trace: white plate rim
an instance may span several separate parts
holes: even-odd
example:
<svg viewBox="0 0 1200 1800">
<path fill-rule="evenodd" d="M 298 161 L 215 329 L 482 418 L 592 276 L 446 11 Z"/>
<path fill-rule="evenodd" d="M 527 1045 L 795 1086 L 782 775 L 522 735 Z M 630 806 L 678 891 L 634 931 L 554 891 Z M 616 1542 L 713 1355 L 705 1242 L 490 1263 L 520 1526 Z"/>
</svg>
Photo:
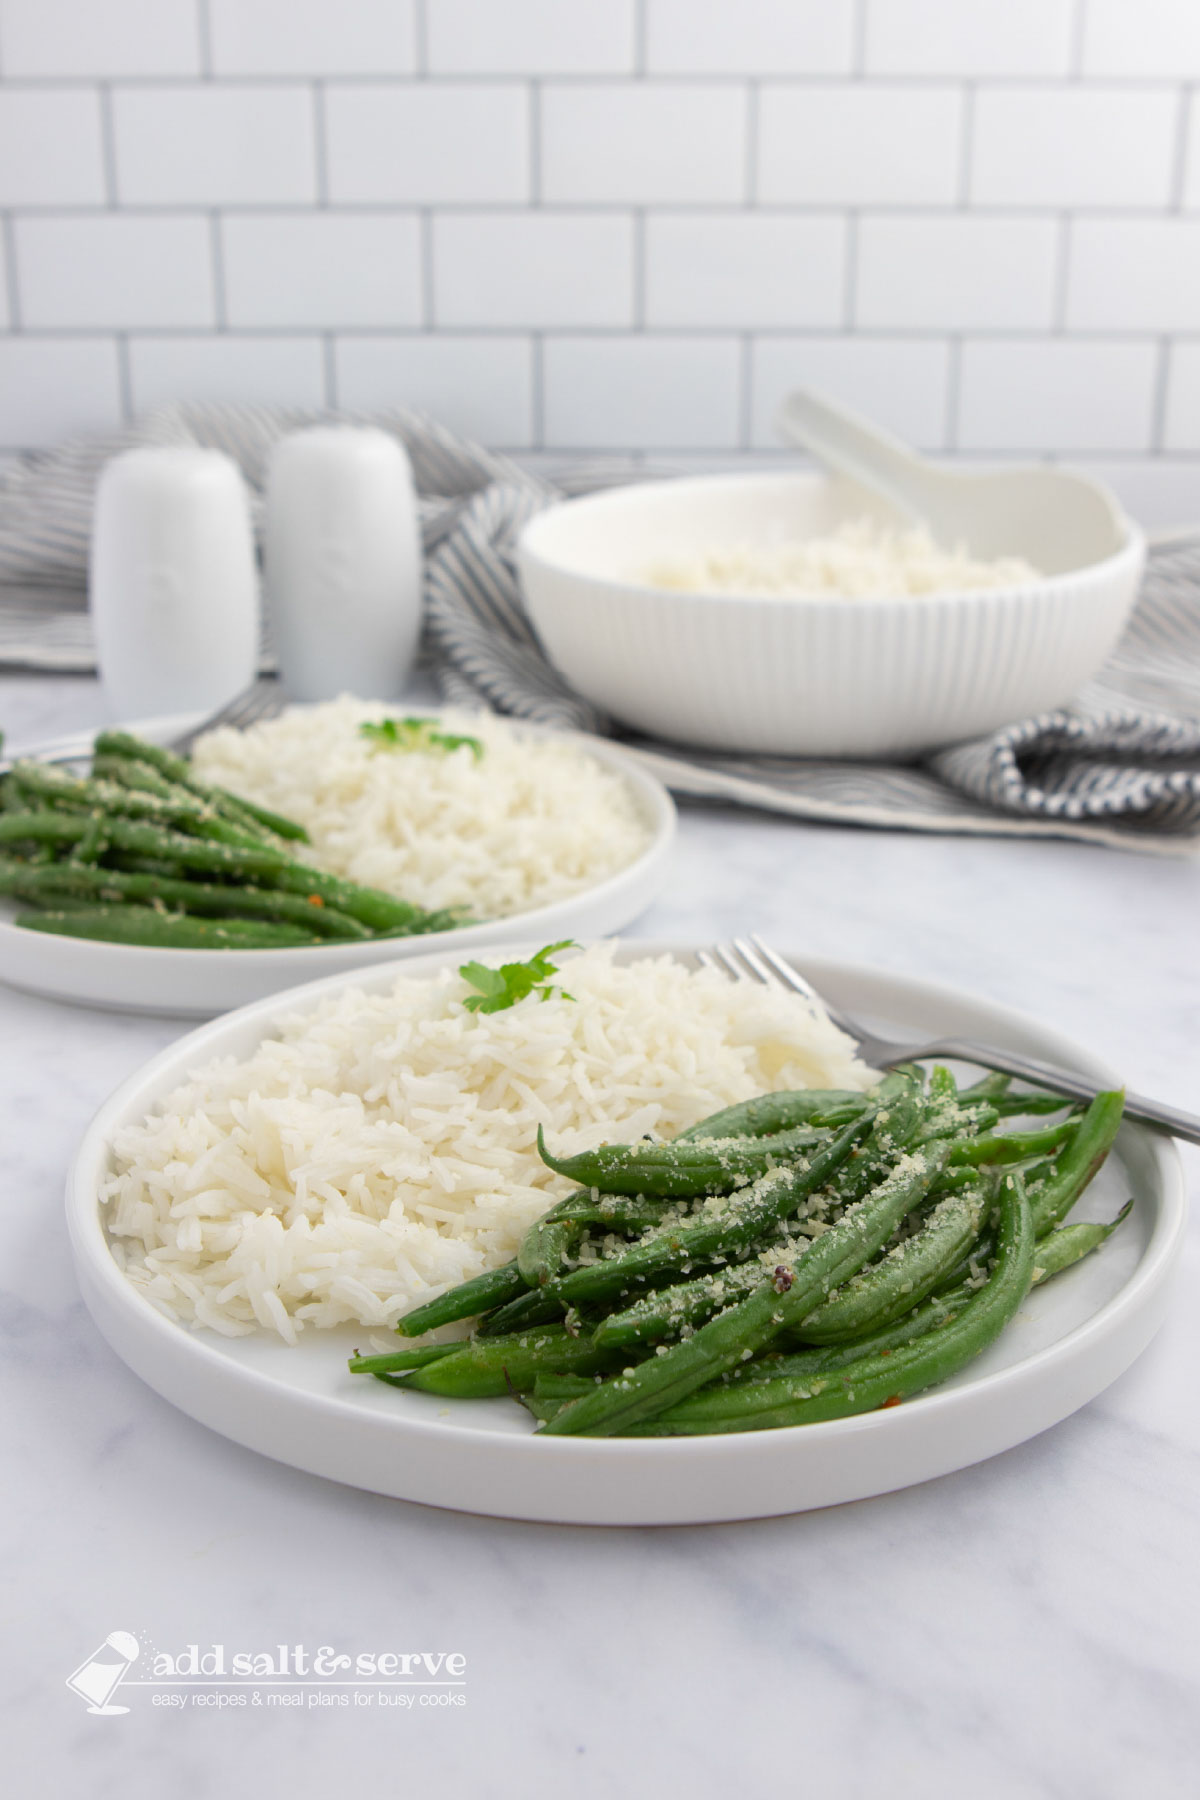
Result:
<svg viewBox="0 0 1200 1800">
<path fill-rule="evenodd" d="M 1172 1141 L 1139 1127 L 1123 1127 L 1140 1139 L 1156 1173 L 1156 1216 L 1147 1245 L 1129 1280 L 1094 1313 L 1041 1350 L 957 1388 L 936 1389 L 897 1408 L 805 1427 L 703 1438 L 594 1440 L 494 1434 L 453 1420 L 366 1414 L 344 1399 L 305 1392 L 228 1358 L 221 1342 L 170 1321 L 132 1288 L 111 1255 L 100 1218 L 97 1186 L 111 1131 L 132 1106 L 149 1106 L 167 1078 L 180 1080 L 183 1066 L 214 1053 L 219 1039 L 266 1024 L 281 1012 L 301 1009 L 332 989 L 356 984 L 343 973 L 271 997 L 200 1027 L 164 1050 L 126 1080 L 100 1109 L 83 1138 L 67 1181 L 67 1218 L 71 1247 L 86 1302 L 102 1332 L 134 1371 L 185 1412 L 251 1448 L 299 1468 L 398 1497 L 504 1516 L 574 1523 L 689 1523 L 773 1515 L 891 1490 L 983 1459 L 1038 1433 L 1095 1396 L 1140 1353 L 1161 1320 L 1168 1280 L 1182 1244 L 1186 1212 L 1181 1160 Z M 819 1497 L 780 1505 L 748 1496 L 742 1502 L 666 1499 L 662 1505 L 601 1492 L 569 1499 L 574 1473 L 585 1488 L 606 1468 L 686 1473 L 690 1479 L 740 1462 L 766 1474 L 806 1445 L 871 1448 L 883 1433 L 885 1446 L 912 1431 L 921 1460 L 943 1421 L 960 1422 L 969 1397 L 984 1406 L 1034 1395 L 1047 1375 L 1058 1372 L 1074 1398 L 1031 1427 L 983 1449 L 934 1457 L 924 1472 L 893 1481 L 862 1477 L 821 1489 Z M 385 1487 L 276 1450 L 213 1421 L 213 1407 L 192 1405 L 155 1374 L 169 1363 L 193 1366 L 223 1389 L 288 1407 L 326 1426 L 432 1451 L 443 1463 L 502 1462 L 519 1490 L 528 1472 L 554 1471 L 556 1499 L 542 1506 L 535 1497 L 481 1506 L 448 1495 L 438 1481 Z M 866 967 L 802 959 L 816 986 L 863 980 L 934 1006 L 978 1007 L 1025 1039 L 1032 1028 L 1044 1053 L 1110 1082 L 1116 1079 L 1095 1057 L 1025 1014 L 951 986 Z M 447 959 L 432 952 L 425 959 L 405 959 L 357 972 L 379 987 L 396 976 L 428 973 Z M 621 942 L 622 954 L 688 954 L 688 945 L 628 940 Z M 1098 1382 L 1083 1366 L 1117 1344 Z M 131 1360 L 122 1344 L 131 1334 L 146 1353 Z M 497 954 L 528 951 L 529 945 L 493 946 Z"/>
</svg>

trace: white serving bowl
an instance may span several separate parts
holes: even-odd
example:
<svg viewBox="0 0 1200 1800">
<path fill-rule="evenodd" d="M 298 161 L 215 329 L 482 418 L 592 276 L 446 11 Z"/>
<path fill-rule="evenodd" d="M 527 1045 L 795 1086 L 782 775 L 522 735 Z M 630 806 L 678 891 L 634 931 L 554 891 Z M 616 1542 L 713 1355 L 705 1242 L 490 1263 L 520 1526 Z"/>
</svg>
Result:
<svg viewBox="0 0 1200 1800">
<path fill-rule="evenodd" d="M 1024 584 L 964 593 L 878 599 L 748 597 L 686 592 L 650 586 L 638 575 L 659 561 L 685 559 L 736 543 L 770 547 L 829 533 L 845 521 L 866 516 L 890 526 L 905 522 L 888 504 L 848 480 L 803 471 L 692 478 L 634 485 L 562 504 L 535 517 L 520 536 L 518 562 L 529 613 L 551 661 L 582 695 L 621 722 L 651 735 L 710 749 L 824 757 L 904 757 L 958 742 L 1069 701 L 1098 670 L 1118 638 L 1134 602 L 1145 555 L 1144 538 L 1111 497 L 1070 517 L 1055 508 L 1026 507 L 987 555 L 1021 555 L 1044 574 Z"/>
</svg>

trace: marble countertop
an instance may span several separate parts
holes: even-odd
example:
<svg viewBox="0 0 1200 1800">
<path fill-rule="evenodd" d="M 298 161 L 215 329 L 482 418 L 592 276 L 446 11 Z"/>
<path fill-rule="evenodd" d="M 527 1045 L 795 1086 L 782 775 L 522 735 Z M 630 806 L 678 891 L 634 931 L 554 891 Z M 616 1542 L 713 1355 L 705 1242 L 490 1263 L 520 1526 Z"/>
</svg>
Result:
<svg viewBox="0 0 1200 1800">
<path fill-rule="evenodd" d="M 1193 1228 L 1167 1323 L 1147 1353 L 1101 1397 L 1050 1432 L 987 1463 L 894 1495 L 793 1517 L 724 1526 L 615 1530 L 518 1524 L 389 1501 L 280 1467 L 205 1430 L 142 1386 L 97 1335 L 73 1282 L 61 1207 L 64 1175 L 81 1130 L 112 1088 L 188 1025 L 75 1008 L 0 989 L 5 1161 L 2 1358 L 9 1479 L 3 1508 L 6 1752 L 17 1792 L 122 1796 L 414 1792 L 454 1800 L 661 1795 L 681 1784 L 702 1799 L 785 1790 L 843 1800 L 972 1794 L 974 1800 L 1192 1800 L 1200 1738 L 1200 1407 L 1200 1253 Z M 1195 1110 L 1200 1104 L 1200 859 L 1167 860 L 1060 842 L 961 839 L 813 827 L 721 806 L 684 806 L 674 882 L 635 931 L 700 944 L 748 927 L 824 956 L 950 982 L 1030 1012 L 1121 1068 L 1133 1087 Z M 142 1688 L 123 1717 L 94 1717 L 63 1683 L 111 1633 L 123 1629 L 173 1653 L 217 1644 L 280 1657 L 276 1646 L 463 1655 L 462 1704 L 166 1708 Z M 14 742 L 102 722 L 103 700 L 90 680 L 2 678 L 0 720 Z M 1183 1151 L 1194 1191 L 1200 1152 Z"/>
</svg>

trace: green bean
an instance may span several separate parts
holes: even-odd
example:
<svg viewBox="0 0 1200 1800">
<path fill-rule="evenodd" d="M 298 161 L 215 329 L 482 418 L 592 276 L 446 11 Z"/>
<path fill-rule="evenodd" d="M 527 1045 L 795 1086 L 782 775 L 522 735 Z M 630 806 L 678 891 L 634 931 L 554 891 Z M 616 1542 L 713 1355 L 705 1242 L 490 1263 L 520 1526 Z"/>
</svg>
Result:
<svg viewBox="0 0 1200 1800">
<path fill-rule="evenodd" d="M 481 1339 L 510 1334 L 536 1326 L 562 1321 L 568 1309 L 566 1303 L 547 1293 L 548 1285 L 535 1288 L 524 1288 L 509 1301 L 499 1306 L 477 1325 L 475 1335 Z"/>
<path fill-rule="evenodd" d="M 1037 1241 L 1033 1284 L 1038 1285 L 1063 1271 L 1102 1245 L 1131 1212 L 1133 1199 L 1126 1202 L 1114 1219 L 1107 1223 L 1082 1222 L 1056 1227 Z"/>
<path fill-rule="evenodd" d="M 117 905 L 19 914 L 13 923 L 25 930 L 155 948 L 220 949 L 273 949 L 309 945 L 322 941 L 296 926 L 262 920 L 236 919 L 207 919 L 132 905 Z"/>
<path fill-rule="evenodd" d="M 161 902 L 172 908 L 199 914 L 260 917 L 295 924 L 326 938 L 369 940 L 369 930 L 345 912 L 292 894 L 244 885 L 211 884 L 155 874 L 139 874 L 71 862 L 52 864 L 34 869 L 0 855 L 0 893 L 12 893 L 19 898 L 54 907 L 65 897 L 87 896 L 102 902 L 140 901 Z"/>
<path fill-rule="evenodd" d="M 841 1165 L 874 1121 L 867 1113 L 851 1123 L 807 1161 L 777 1167 L 717 1205 L 706 1206 L 678 1223 L 665 1224 L 614 1255 L 580 1267 L 548 1284 L 543 1293 L 571 1304 L 609 1298 L 675 1270 L 686 1273 L 693 1264 L 722 1258 L 747 1248 L 796 1209 L 802 1200 L 822 1186 Z"/>
<path fill-rule="evenodd" d="M 596 1344 L 618 1348 L 676 1338 L 751 1294 L 771 1276 L 771 1269 L 760 1255 L 749 1260 L 705 1272 L 699 1276 L 647 1292 L 625 1307 L 602 1318 L 592 1330 Z M 778 1255 L 786 1254 L 781 1245 Z"/>
<path fill-rule="evenodd" d="M 221 817 L 215 808 L 180 790 L 165 796 L 105 780 L 76 777 L 49 766 L 32 763 L 17 763 L 13 772 L 20 790 L 39 800 L 87 812 L 98 810 L 109 816 L 114 814 L 169 825 L 179 825 L 202 836 L 233 845 L 253 846 L 262 842 L 260 830 L 251 833 Z"/>
<path fill-rule="evenodd" d="M 946 1325 L 892 1351 L 856 1359 L 840 1368 L 815 1375 L 714 1388 L 662 1410 L 652 1420 L 627 1418 L 619 1429 L 638 1435 L 679 1435 L 795 1426 L 849 1416 L 893 1405 L 946 1379 L 977 1357 L 999 1334 L 1017 1311 L 1031 1286 L 1035 1248 L 1031 1218 L 1020 1174 L 1008 1177 L 1002 1190 L 997 1263 L 989 1280 Z M 561 1431 L 572 1414 L 593 1404 L 592 1396 L 583 1397 L 542 1428 L 549 1432 Z"/>
<path fill-rule="evenodd" d="M 86 835 L 89 821 L 85 818 L 47 808 L 32 809 L 25 808 L 0 813 L 0 843 L 76 844 Z"/>
<path fill-rule="evenodd" d="M 782 1277 L 768 1278 L 762 1288 L 685 1339 L 636 1368 L 606 1381 L 541 1428 L 554 1435 L 611 1435 L 665 1410 L 759 1350 L 809 1314 L 830 1292 L 881 1249 L 900 1222 L 926 1193 L 945 1162 L 946 1146 L 932 1145 L 923 1150 L 904 1154 L 880 1186 L 819 1238 L 797 1260 L 785 1286 Z"/>
<path fill-rule="evenodd" d="M 401 1318 L 395 1329 L 402 1336 L 416 1337 L 444 1325 L 484 1313 L 525 1291 L 525 1286 L 515 1260 L 496 1269 L 485 1272 L 453 1287 L 435 1299 L 416 1308 Z"/>
<path fill-rule="evenodd" d="M 91 817 L 88 827 L 72 849 L 68 860 L 70 864 L 86 867 L 96 864 L 106 848 L 108 841 L 105 818 L 103 814 L 98 812 Z"/>
<path fill-rule="evenodd" d="M 303 826 L 242 797 L 202 782 L 195 777 L 188 761 L 162 748 L 123 732 L 105 731 L 95 739 L 94 751 L 103 756 L 125 756 L 149 764 L 174 783 L 188 788 L 199 797 L 214 803 L 228 801 L 241 812 L 248 813 L 261 825 L 281 837 L 298 841 L 308 841 L 308 834 Z"/>
<path fill-rule="evenodd" d="M 687 1199 L 726 1193 L 766 1173 L 775 1164 L 828 1141 L 827 1134 L 804 1128 L 756 1138 L 694 1138 L 686 1143 L 646 1140 L 633 1144 L 606 1145 L 565 1158 L 553 1158 L 546 1148 L 543 1129 L 539 1124 L 537 1142 L 539 1156 L 547 1166 L 574 1181 L 604 1193 L 633 1196 L 643 1195 Z"/>
<path fill-rule="evenodd" d="M 460 1343 L 453 1342 L 364 1357 L 357 1352 L 348 1361 L 349 1372 L 370 1374 L 393 1373 L 412 1371 L 426 1366 L 458 1351 L 461 1347 Z"/>
<path fill-rule="evenodd" d="M 759 1137 L 805 1126 L 842 1127 L 873 1103 L 874 1096 L 847 1090 L 812 1090 L 779 1091 L 759 1096 L 718 1111 L 677 1135 L 673 1142 L 681 1144 L 697 1138 Z"/>
<path fill-rule="evenodd" d="M 184 794 L 196 799 L 196 785 L 187 788 L 170 780 L 150 763 L 132 755 L 93 755 L 91 776 L 112 781 L 125 787 L 157 795 L 164 800 L 175 799 Z M 206 804 L 253 841 L 271 843 L 290 852 L 290 846 L 284 836 L 269 829 L 235 798 L 219 789 L 207 789 Z"/>
<path fill-rule="evenodd" d="M 561 1324 L 548 1324 L 517 1334 L 484 1340 L 474 1339 L 454 1349 L 453 1353 L 403 1375 L 380 1373 L 379 1377 L 394 1384 L 451 1397 L 484 1397 L 531 1388 L 539 1371 L 553 1369 L 581 1374 L 612 1364 L 611 1354 L 598 1350 L 585 1335 L 572 1336 Z"/>
<path fill-rule="evenodd" d="M 1057 1160 L 1056 1169 L 1039 1188 L 1031 1201 L 1035 1234 L 1039 1239 L 1064 1219 L 1106 1158 L 1120 1126 L 1124 1102 L 1123 1090 L 1100 1092 L 1085 1112 L 1070 1143 Z"/>
<path fill-rule="evenodd" d="M 936 1205 L 923 1227 L 852 1278 L 797 1326 L 794 1335 L 802 1341 L 820 1344 L 843 1341 L 884 1326 L 925 1299 L 978 1235 L 985 1197 L 981 1189 L 948 1196 Z"/>
<path fill-rule="evenodd" d="M 594 1190 L 587 1189 L 561 1203 L 526 1231 L 519 1248 L 517 1261 L 523 1278 L 531 1288 L 541 1287 L 561 1272 L 567 1257 L 588 1226 L 602 1227 L 613 1233 L 627 1233 L 648 1230 L 660 1223 L 669 1207 L 670 1201 L 648 1202 L 607 1195 L 594 1195 Z"/>
<path fill-rule="evenodd" d="M 1073 1137 L 1078 1128 L 1078 1118 L 1069 1118 L 1041 1129 L 1022 1133 L 985 1134 L 956 1146 L 951 1155 L 951 1163 L 991 1164 L 1007 1164 L 1032 1160 L 1047 1151 L 1057 1152 Z"/>
</svg>

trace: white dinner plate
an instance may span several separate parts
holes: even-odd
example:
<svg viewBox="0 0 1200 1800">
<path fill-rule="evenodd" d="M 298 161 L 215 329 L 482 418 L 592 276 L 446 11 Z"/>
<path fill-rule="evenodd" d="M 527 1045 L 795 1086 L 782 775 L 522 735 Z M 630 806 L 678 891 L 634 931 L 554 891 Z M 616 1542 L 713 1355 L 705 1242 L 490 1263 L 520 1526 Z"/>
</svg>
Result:
<svg viewBox="0 0 1200 1800">
<path fill-rule="evenodd" d="M 138 1121 L 193 1069 L 219 1055 L 247 1056 L 271 1032 L 273 1020 L 345 985 L 384 990 L 401 968 L 395 964 L 334 978 L 241 1010 L 189 1034 L 146 1065 L 114 1094 L 88 1128 L 68 1182 L 68 1222 L 80 1287 L 96 1324 L 118 1355 L 151 1387 L 200 1423 L 279 1462 L 384 1495 L 456 1509 L 538 1521 L 603 1524 L 684 1524 L 786 1514 L 895 1490 L 979 1462 L 1044 1431 L 1096 1396 L 1137 1357 L 1163 1319 L 1169 1275 L 1182 1243 L 1184 1191 L 1179 1158 L 1171 1141 L 1134 1124 L 1123 1126 L 1114 1152 L 1078 1208 L 1078 1217 L 1111 1217 L 1130 1194 L 1137 1200 L 1132 1215 L 1101 1251 L 1032 1294 L 1001 1338 L 968 1369 L 933 1392 L 885 1411 L 805 1427 L 675 1440 L 538 1438 L 528 1413 L 509 1399 L 453 1402 L 350 1375 L 344 1362 L 364 1328 L 306 1333 L 294 1349 L 265 1334 L 233 1339 L 173 1323 L 138 1293 L 113 1261 L 97 1201 L 115 1130 Z M 796 956 L 797 963 L 830 1001 L 881 1026 L 972 1036 L 1052 1060 L 1111 1083 L 1114 1077 L 1090 1053 L 1024 1015 L 944 986 Z M 621 960 L 667 951 L 687 957 L 681 947 L 629 941 L 620 947 Z M 430 973 L 447 959 L 432 955 L 403 963 L 404 973 Z"/>
<path fill-rule="evenodd" d="M 557 731 L 523 722 L 517 728 L 530 737 L 567 739 L 620 775 L 627 784 L 651 835 L 646 848 L 631 864 L 584 891 L 530 911 L 426 937 L 347 942 L 265 950 L 196 950 L 141 947 L 80 939 L 21 929 L 12 924 L 20 906 L 0 897 L 0 982 L 56 999 L 123 1011 L 207 1018 L 321 977 L 427 953 L 433 943 L 455 956 L 520 936 L 542 944 L 568 938 L 589 938 L 616 933 L 644 912 L 665 884 L 676 827 L 675 806 L 666 788 L 617 747 L 584 734 Z M 121 727 L 154 742 L 167 742 L 192 727 L 200 715 L 185 715 L 139 722 Z M 23 756 L 76 747 L 86 758 L 94 732 L 18 751 Z"/>
</svg>

